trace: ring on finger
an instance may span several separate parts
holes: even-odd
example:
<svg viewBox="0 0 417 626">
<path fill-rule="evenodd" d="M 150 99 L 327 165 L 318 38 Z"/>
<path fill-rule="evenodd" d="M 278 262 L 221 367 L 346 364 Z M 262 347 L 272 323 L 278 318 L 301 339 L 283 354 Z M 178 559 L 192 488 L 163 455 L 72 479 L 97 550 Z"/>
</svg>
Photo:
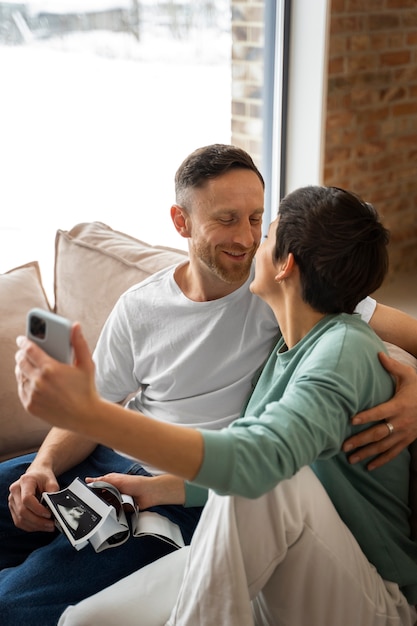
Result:
<svg viewBox="0 0 417 626">
<path fill-rule="evenodd" d="M 394 432 L 394 427 L 390 422 L 386 421 L 385 423 L 389 431 L 387 436 L 391 436 Z"/>
</svg>

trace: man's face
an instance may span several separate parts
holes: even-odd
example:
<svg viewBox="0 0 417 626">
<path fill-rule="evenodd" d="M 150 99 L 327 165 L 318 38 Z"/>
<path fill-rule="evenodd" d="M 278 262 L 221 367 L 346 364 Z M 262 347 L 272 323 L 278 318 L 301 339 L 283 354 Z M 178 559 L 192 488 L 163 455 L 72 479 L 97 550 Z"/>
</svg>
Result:
<svg viewBox="0 0 417 626">
<path fill-rule="evenodd" d="M 191 209 L 188 218 L 188 227 L 190 239 L 190 255 L 199 265 L 203 272 L 231 285 L 242 284 L 248 277 L 252 261 L 260 242 L 264 199 L 263 187 L 257 175 L 250 170 L 236 169 L 208 182 L 202 189 L 193 190 L 190 196 Z"/>
</svg>

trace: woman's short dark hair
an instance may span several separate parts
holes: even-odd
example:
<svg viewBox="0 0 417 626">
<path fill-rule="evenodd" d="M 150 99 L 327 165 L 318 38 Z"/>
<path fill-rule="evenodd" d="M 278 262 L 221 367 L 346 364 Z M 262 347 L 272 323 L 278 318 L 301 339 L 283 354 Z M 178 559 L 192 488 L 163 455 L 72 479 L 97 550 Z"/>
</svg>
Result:
<svg viewBox="0 0 417 626">
<path fill-rule="evenodd" d="M 222 144 L 213 144 L 198 149 L 191 153 L 183 162 L 178 169 L 175 176 L 175 188 L 176 200 L 178 204 L 185 206 L 186 202 L 185 200 L 187 192 L 191 189 L 200 188 L 204 186 L 208 180 L 216 178 L 233 169 L 247 169 L 253 171 L 258 177 L 264 189 L 264 180 L 261 174 L 250 155 L 242 149 L 232 145 Z"/>
<path fill-rule="evenodd" d="M 389 234 L 382 224 L 374 207 L 348 191 L 334 187 L 309 186 L 297 190 L 289 194 L 281 201 L 278 215 L 279 219 L 276 237 L 275 262 L 284 258 L 291 252 L 300 270 L 303 299 L 316 310 L 323 313 L 352 313 L 359 301 L 376 290 L 381 285 L 388 270 L 388 249 Z"/>
</svg>

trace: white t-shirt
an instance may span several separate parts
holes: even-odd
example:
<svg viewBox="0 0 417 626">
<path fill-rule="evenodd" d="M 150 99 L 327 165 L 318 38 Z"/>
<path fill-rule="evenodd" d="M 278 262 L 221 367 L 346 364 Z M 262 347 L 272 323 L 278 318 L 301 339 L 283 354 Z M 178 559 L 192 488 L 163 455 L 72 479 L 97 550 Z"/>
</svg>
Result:
<svg viewBox="0 0 417 626">
<path fill-rule="evenodd" d="M 209 302 L 195 302 L 185 296 L 174 280 L 174 266 L 159 272 L 131 288 L 120 297 L 102 330 L 94 355 L 98 391 L 104 398 L 118 403 L 135 394 L 127 406 L 160 420 L 199 428 L 218 429 L 225 427 L 238 417 L 255 384 L 257 375 L 278 338 L 279 331 L 276 320 L 269 306 L 250 292 L 248 287 L 253 278 L 254 268 L 243 286 L 227 296 Z M 369 298 L 365 303 L 367 322 L 372 315 L 375 303 Z"/>
</svg>

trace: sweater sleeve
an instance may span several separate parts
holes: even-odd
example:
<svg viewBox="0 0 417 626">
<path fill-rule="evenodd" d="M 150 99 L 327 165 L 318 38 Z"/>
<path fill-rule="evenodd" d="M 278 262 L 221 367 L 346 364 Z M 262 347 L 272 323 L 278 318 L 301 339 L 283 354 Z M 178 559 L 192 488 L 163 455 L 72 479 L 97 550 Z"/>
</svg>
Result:
<svg viewBox="0 0 417 626">
<path fill-rule="evenodd" d="M 185 482 L 185 502 L 184 507 L 190 507 L 203 506 L 206 504 L 208 496 L 208 491 L 206 487 L 201 487 L 196 484 L 188 482 Z"/>
<path fill-rule="evenodd" d="M 277 483 L 294 475 L 300 468 L 317 460 L 329 458 L 339 453 L 343 442 L 347 436 L 362 429 L 351 425 L 350 418 L 359 411 L 384 401 L 391 397 L 393 390 L 393 381 L 378 362 L 377 353 L 381 347 L 373 332 L 359 320 L 366 331 L 358 334 L 330 333 L 315 343 L 320 349 L 313 348 L 307 356 L 301 349 L 298 364 L 296 356 L 290 357 L 281 374 L 267 366 L 254 394 L 258 397 L 259 412 L 255 403 L 249 403 L 247 415 L 234 422 L 230 427 L 219 432 L 202 431 L 204 440 L 204 460 L 194 482 L 213 489 L 220 494 L 231 494 L 255 498 L 272 489 Z"/>
</svg>

